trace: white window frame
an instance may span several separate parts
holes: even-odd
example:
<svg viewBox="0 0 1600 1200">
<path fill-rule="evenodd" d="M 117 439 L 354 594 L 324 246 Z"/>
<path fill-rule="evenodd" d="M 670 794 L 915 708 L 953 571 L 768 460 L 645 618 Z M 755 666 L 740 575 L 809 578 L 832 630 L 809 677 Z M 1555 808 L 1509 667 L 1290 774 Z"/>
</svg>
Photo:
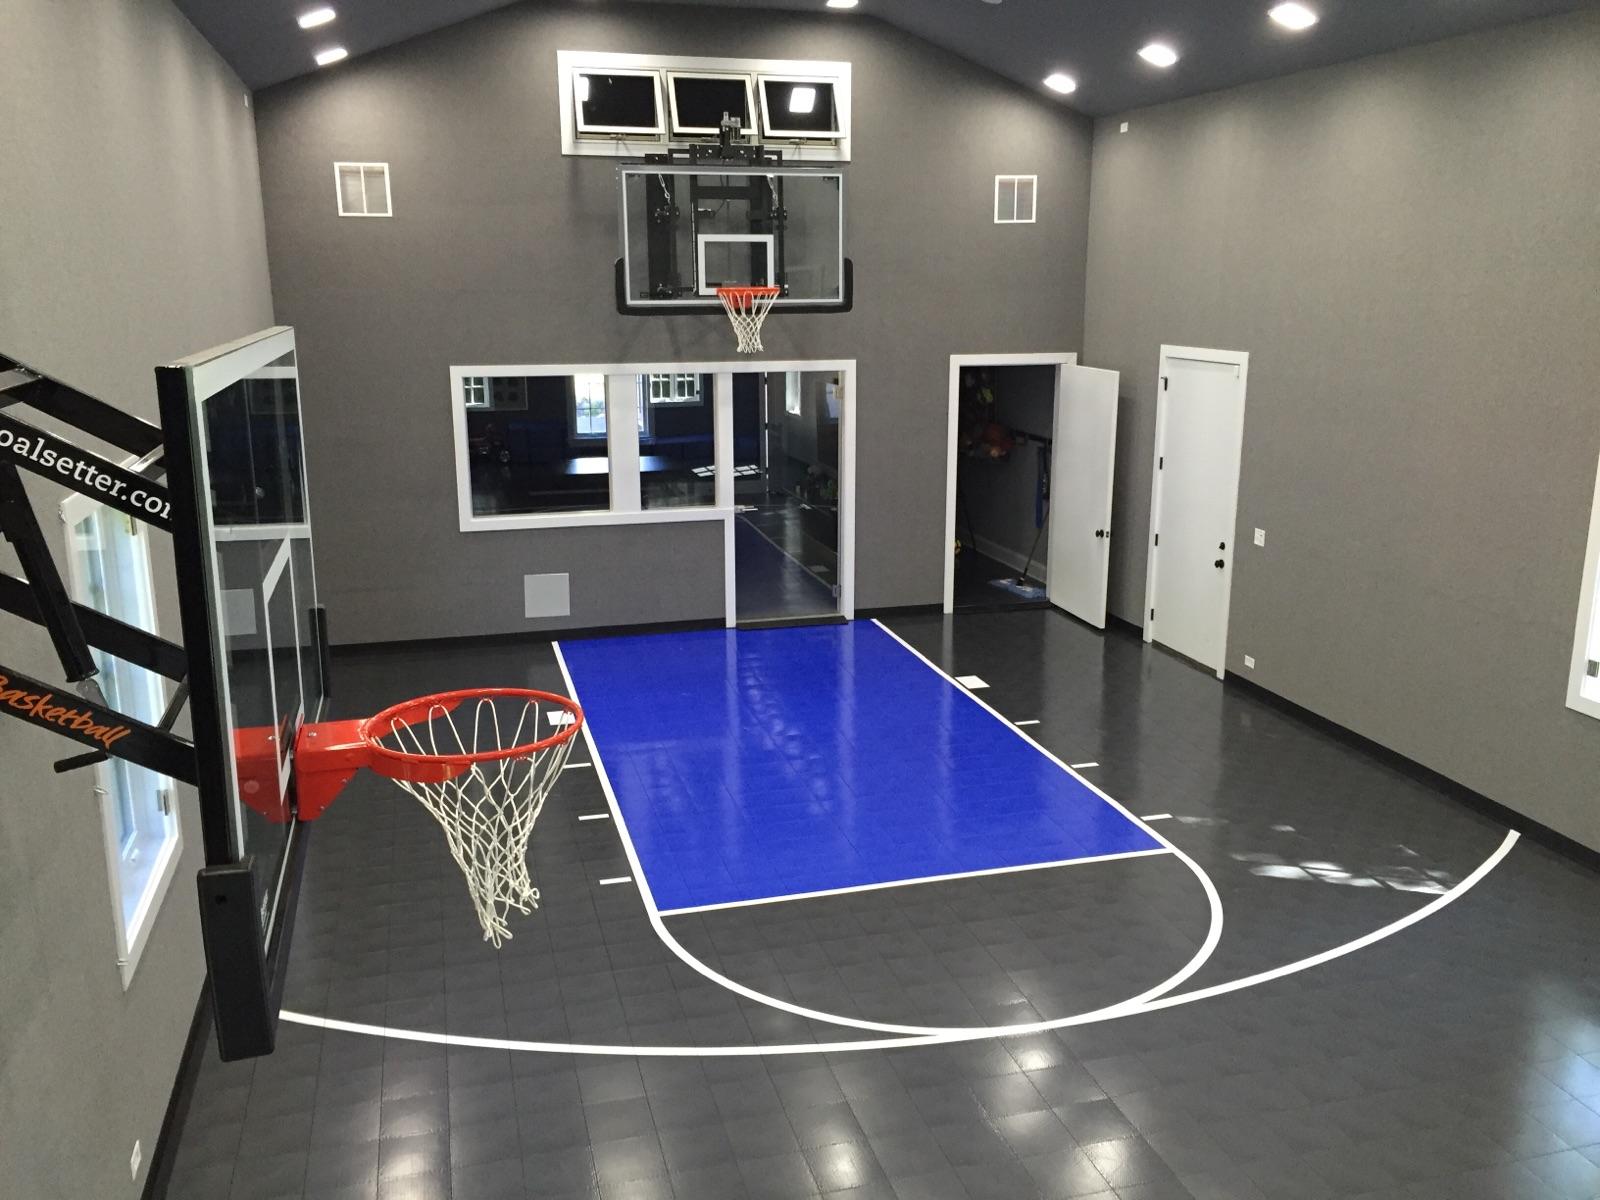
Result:
<svg viewBox="0 0 1600 1200">
<path fill-rule="evenodd" d="M 666 132 L 664 107 L 662 72 L 657 69 L 644 69 L 588 65 L 572 70 L 569 82 L 572 93 L 573 126 L 580 135 L 620 135 L 641 138 L 658 138 Z M 651 79 L 654 99 L 655 124 L 648 126 L 611 126 L 585 123 L 582 113 L 582 100 L 577 93 L 582 78 L 590 74 L 603 74 L 624 77 Z"/>
<path fill-rule="evenodd" d="M 183 836 L 175 781 L 166 781 L 165 835 L 155 851 L 156 860 L 130 918 L 124 915 L 122 876 L 124 853 L 118 834 L 114 769 L 108 761 L 94 766 L 92 791 L 100 809 L 103 842 L 116 945 L 116 962 L 124 991 L 130 987 L 147 941 L 172 883 L 183 852 Z M 66 541 L 67 583 L 73 600 L 88 605 L 88 583 L 75 544 L 75 527 L 92 515 L 129 521 L 138 550 L 134 557 L 136 578 L 132 583 L 139 609 L 137 625 L 153 635 L 159 635 L 148 528 L 136 520 L 80 494 L 65 498 L 58 509 Z M 166 680 L 149 671 L 152 708 L 159 711 L 170 699 Z M 134 470 L 141 462 L 136 456 L 120 464 Z"/>
<path fill-rule="evenodd" d="M 335 183 L 337 208 L 339 217 L 363 217 L 386 218 L 393 216 L 391 171 L 388 162 L 363 162 L 337 161 L 333 164 Z M 340 173 L 343 168 L 358 168 L 361 173 L 363 209 L 369 209 L 367 190 L 367 169 L 372 168 L 381 169 L 384 185 L 384 211 L 346 211 Z"/>
<path fill-rule="evenodd" d="M 1567 706 L 1577 712 L 1600 720 L 1600 678 L 1589 674 L 1589 662 L 1600 662 L 1600 466 L 1597 475 L 1592 505 L 1583 575 L 1581 581 L 1567 694 Z"/>
<path fill-rule="evenodd" d="M 757 111 L 754 95 L 752 75 L 740 72 L 689 71 L 667 69 L 665 73 L 669 112 L 670 128 L 672 136 L 720 136 L 720 127 L 689 126 L 681 124 L 678 113 L 675 82 L 682 79 L 720 81 L 742 83 L 745 91 L 745 122 L 740 131 L 743 136 L 753 135 L 756 130 L 755 122 Z"/>
<path fill-rule="evenodd" d="M 994 224 L 1032 224 L 1037 222 L 1038 202 L 1038 179 L 1037 175 L 1015 174 L 1000 174 L 995 176 L 994 187 Z M 1018 215 L 1021 186 L 1024 182 L 1030 186 L 1031 204 L 1029 215 L 1025 218 Z M 1012 202 L 1010 216 L 1002 215 L 1002 187 L 1007 184 L 1012 185 Z"/>
<path fill-rule="evenodd" d="M 734 490 L 733 375 L 755 373 L 819 372 L 837 374 L 846 397 L 839 420 L 839 612 L 847 619 L 854 619 L 857 402 L 857 365 L 855 359 L 646 362 L 614 364 L 461 365 L 449 367 L 457 488 L 458 526 L 463 533 L 601 526 L 722 522 L 724 538 L 725 617 L 729 628 L 736 624 L 734 548 Z M 609 509 L 574 512 L 478 515 L 473 510 L 466 407 L 460 401 L 463 379 L 473 376 L 570 377 L 596 373 L 607 377 L 611 503 Z M 715 503 L 706 507 L 642 508 L 638 432 L 634 421 L 617 422 L 618 413 L 634 411 L 638 403 L 640 376 L 679 374 L 713 375 Z"/>
<path fill-rule="evenodd" d="M 840 108 L 839 91 L 836 79 L 822 75 L 814 75 L 762 72 L 757 76 L 756 87 L 764 137 L 805 142 L 842 138 L 844 119 Z M 786 83 L 804 86 L 828 85 L 833 92 L 834 128 L 828 131 L 800 130 L 787 130 L 780 127 L 769 109 L 765 89 L 766 83 Z"/>
<path fill-rule="evenodd" d="M 845 62 L 641 54 L 558 49 L 556 78 L 563 155 L 633 158 L 667 148 L 704 144 L 718 135 L 716 130 L 694 135 L 673 128 L 671 75 L 692 74 L 749 79 L 751 100 L 748 114 L 752 124 L 760 121 L 763 102 L 759 78 L 833 84 L 837 134 L 829 137 L 806 131 L 784 148 L 787 161 L 849 162 L 851 155 L 851 63 Z M 667 109 L 659 108 L 667 125 L 657 133 L 604 133 L 578 129 L 575 74 L 602 71 L 609 73 L 654 72 L 666 83 Z"/>
<path fill-rule="evenodd" d="M 641 377 L 647 380 L 649 390 L 647 394 L 648 403 L 653 406 L 660 405 L 689 407 L 702 405 L 704 401 L 700 375 L 688 372 L 654 374 Z M 658 397 L 656 393 L 657 384 L 664 382 L 666 394 Z"/>
</svg>

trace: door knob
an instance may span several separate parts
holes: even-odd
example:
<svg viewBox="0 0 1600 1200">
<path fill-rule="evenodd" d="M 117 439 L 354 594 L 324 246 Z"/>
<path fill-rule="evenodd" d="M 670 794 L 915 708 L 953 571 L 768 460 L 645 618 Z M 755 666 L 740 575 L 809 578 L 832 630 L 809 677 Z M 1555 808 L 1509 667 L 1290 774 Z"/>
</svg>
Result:
<svg viewBox="0 0 1600 1200">
<path fill-rule="evenodd" d="M 1224 560 L 1219 558 L 1220 559 L 1215 560 L 1214 565 L 1216 568 L 1221 569 L 1225 566 Z"/>
</svg>

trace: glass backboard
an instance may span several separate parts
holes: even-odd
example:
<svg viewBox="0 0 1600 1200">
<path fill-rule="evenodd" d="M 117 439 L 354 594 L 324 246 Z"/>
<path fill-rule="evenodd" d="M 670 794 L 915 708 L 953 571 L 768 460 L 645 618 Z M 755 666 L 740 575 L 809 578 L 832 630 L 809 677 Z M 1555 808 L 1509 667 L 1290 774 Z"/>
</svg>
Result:
<svg viewBox="0 0 1600 1200">
<path fill-rule="evenodd" d="M 840 171 L 798 167 L 680 166 L 663 164 L 619 167 L 623 233 L 620 297 L 633 310 L 715 307 L 717 286 L 780 286 L 777 307 L 846 308 L 849 302 L 848 265 L 844 257 L 843 176 Z"/>
<path fill-rule="evenodd" d="M 186 647 L 207 868 L 229 876 L 233 905 L 247 897 L 253 921 L 230 915 L 227 938 L 256 940 L 269 991 L 291 885 L 296 833 L 293 805 L 293 745 L 301 725 L 320 718 L 326 696 L 324 637 L 317 599 L 293 330 L 276 328 L 158 369 L 173 514 L 174 553 Z M 208 929 L 208 956 L 216 976 L 212 935 Z"/>
</svg>

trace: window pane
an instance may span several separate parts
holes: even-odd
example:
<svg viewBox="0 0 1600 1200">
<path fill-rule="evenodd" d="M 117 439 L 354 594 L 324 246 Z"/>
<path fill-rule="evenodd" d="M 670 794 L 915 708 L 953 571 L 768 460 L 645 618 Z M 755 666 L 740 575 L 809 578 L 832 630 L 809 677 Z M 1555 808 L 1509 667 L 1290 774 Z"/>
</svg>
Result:
<svg viewBox="0 0 1600 1200">
<path fill-rule="evenodd" d="M 737 118 L 742 128 L 751 126 L 748 105 L 747 81 L 745 77 L 731 78 L 676 76 L 671 81 L 676 107 L 678 129 L 718 130 L 724 114 Z"/>
<path fill-rule="evenodd" d="M 652 397 L 648 430 L 642 430 L 640 440 L 641 502 L 644 509 L 711 505 L 715 503 L 713 407 L 699 398 L 711 394 L 711 376 L 685 375 L 654 376 L 643 382 L 639 391 Z M 657 402 L 656 395 L 663 395 L 665 400 Z"/>
<path fill-rule="evenodd" d="M 772 132 L 817 135 L 837 134 L 838 127 L 833 84 L 826 82 L 805 82 L 768 79 L 762 81 L 763 97 L 768 127 Z"/>
<path fill-rule="evenodd" d="M 577 76 L 576 86 L 579 108 L 579 125 L 585 129 L 654 131 L 660 127 L 656 98 L 656 80 L 654 76 L 613 74 L 601 72 L 583 72 Z"/>
<path fill-rule="evenodd" d="M 611 506 L 604 377 L 599 375 L 506 377 L 489 380 L 487 403 L 466 411 L 473 511 L 477 515 L 606 510 Z"/>
</svg>

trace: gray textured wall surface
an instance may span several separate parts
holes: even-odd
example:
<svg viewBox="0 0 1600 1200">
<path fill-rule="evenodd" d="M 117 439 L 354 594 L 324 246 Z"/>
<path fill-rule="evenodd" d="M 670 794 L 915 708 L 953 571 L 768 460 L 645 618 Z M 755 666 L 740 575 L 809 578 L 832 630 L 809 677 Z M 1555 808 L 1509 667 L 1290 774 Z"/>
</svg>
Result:
<svg viewBox="0 0 1600 1200">
<path fill-rule="evenodd" d="M 858 606 L 937 603 L 941 588 L 945 384 L 950 353 L 1073 350 L 1080 340 L 1087 219 L 1089 126 L 1082 118 L 877 22 L 806 14 L 525 3 L 260 94 L 258 124 L 276 315 L 299 333 L 322 592 L 337 642 L 506 632 L 524 628 L 519 598 L 524 573 L 571 572 L 574 626 L 722 615 L 722 547 L 703 527 L 463 534 L 457 526 L 447 370 L 451 364 L 732 359 L 732 334 L 721 316 L 625 318 L 615 312 L 611 266 L 618 253 L 615 160 L 561 156 L 555 66 L 557 49 L 851 60 L 854 67 L 854 162 L 848 166 L 847 250 L 856 263 L 857 303 L 851 315 L 775 315 L 764 334 L 769 358 L 858 359 Z M 392 163 L 395 218 L 343 221 L 335 215 L 331 163 L 344 158 Z M 993 225 L 993 175 L 1005 172 L 1040 174 L 1038 225 Z M 667 568 L 653 571 L 637 557 L 646 546 Z M 384 453 L 370 448 L 381 427 Z"/>
<path fill-rule="evenodd" d="M 1251 353 L 1228 669 L 1256 657 L 1251 679 L 1595 847 L 1600 847 L 1600 726 L 1563 706 L 1600 432 L 1600 69 L 1600 14 L 1590 10 L 1111 118 L 1096 125 L 1084 362 L 1123 372 L 1111 610 L 1132 620 L 1142 611 L 1159 346 L 1162 342 L 1242 350 Z M 1265 549 L 1246 545 L 1253 526 L 1267 530 Z"/>
<path fill-rule="evenodd" d="M 3 8 L 7 64 L 0 79 L 0 273 L 0 350 L 149 419 L 156 418 L 153 366 L 270 324 L 271 308 L 252 116 L 243 87 L 167 0 L 13 0 Z M 58 777 L 50 768 L 73 744 L 6 719 L 0 734 L 0 1195 L 33 1199 L 136 1196 L 148 1168 L 204 973 L 192 879 L 202 857 L 193 792 L 181 789 L 179 812 L 186 849 L 128 991 L 119 977 L 101 820 L 89 770 Z M 0 661 L 49 681 L 61 674 L 43 631 L 0 613 Z M 161 632 L 178 635 L 168 538 L 152 535 Z M 64 552 L 56 508 L 64 492 L 31 479 L 28 485 L 47 537 Z M 138 1181 L 130 1180 L 130 1154 L 137 1138 L 145 1157 Z M 0 570 L 17 571 L 9 546 L 0 543 Z"/>
</svg>

